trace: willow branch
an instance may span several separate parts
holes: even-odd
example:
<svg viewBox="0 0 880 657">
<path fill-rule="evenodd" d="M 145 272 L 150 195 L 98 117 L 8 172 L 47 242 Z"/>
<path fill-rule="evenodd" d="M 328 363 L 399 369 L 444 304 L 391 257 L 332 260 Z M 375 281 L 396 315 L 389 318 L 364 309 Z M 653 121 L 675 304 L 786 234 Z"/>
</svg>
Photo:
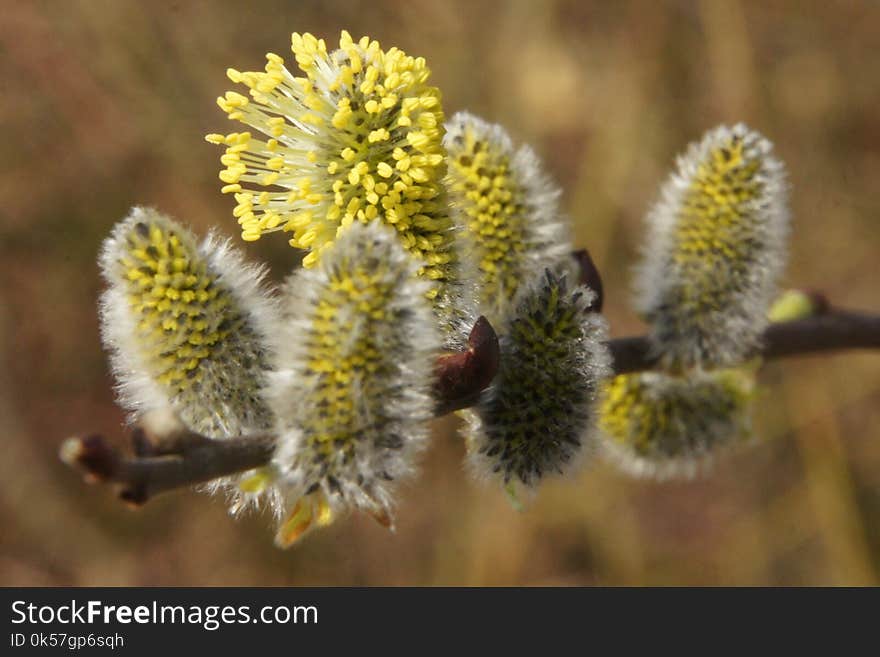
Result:
<svg viewBox="0 0 880 657">
<path fill-rule="evenodd" d="M 191 445 L 173 454 L 124 456 L 99 435 L 69 439 L 62 444 L 61 457 L 64 462 L 82 471 L 88 483 L 112 483 L 120 485 L 119 498 L 134 505 L 141 505 L 157 494 L 173 489 L 197 484 L 265 465 L 270 461 L 275 446 L 275 436 L 264 434 L 238 437 L 226 440 L 211 440 L 199 434 L 188 432 L 180 436 Z M 137 427 L 132 433 L 132 440 L 136 444 L 143 430 Z"/>
<path fill-rule="evenodd" d="M 133 456 L 124 454 L 99 435 L 69 438 L 61 445 L 60 456 L 62 461 L 81 472 L 88 483 L 106 483 L 118 485 L 120 498 L 134 505 L 142 505 L 156 494 L 173 489 L 201 483 L 266 465 L 270 462 L 277 438 L 269 434 L 242 436 L 220 440 L 214 440 L 175 424 L 173 431 L 151 431 L 147 422 L 133 428 L 130 439 Z M 497 336 L 492 326 L 484 317 L 479 317 L 470 333 L 467 346 L 462 352 L 441 355 L 435 364 L 434 381 L 435 413 L 441 415 L 473 405 L 495 376 L 500 362 L 500 350 Z"/>
<path fill-rule="evenodd" d="M 131 436 L 133 456 L 124 455 L 100 436 L 76 437 L 66 440 L 61 449 L 61 459 L 83 473 L 86 481 L 119 484 L 121 499 L 139 506 L 158 493 L 245 471 L 268 464 L 273 453 L 276 438 L 269 434 L 238 437 L 217 441 L 182 429 L 172 435 L 150 435 L 144 428 L 136 427 Z M 838 310 L 833 310 L 823 314 L 799 320 L 773 324 L 764 332 L 761 355 L 766 360 L 841 350 L 864 349 L 880 349 L 880 315 Z M 439 358 L 435 370 L 435 390 L 438 416 L 474 405 L 497 371 L 500 355 L 497 336 L 488 321 L 481 317 L 471 331 L 467 350 Z M 616 374 L 649 370 L 656 365 L 647 335 L 614 339 L 609 342 Z"/>
<path fill-rule="evenodd" d="M 761 355 L 764 360 L 842 350 L 865 349 L 880 349 L 880 315 L 840 310 L 834 310 L 823 314 L 797 320 L 772 324 L 763 333 Z M 608 345 L 612 353 L 615 373 L 619 374 L 654 369 L 658 359 L 651 353 L 651 346 L 647 335 L 612 339 Z"/>
</svg>

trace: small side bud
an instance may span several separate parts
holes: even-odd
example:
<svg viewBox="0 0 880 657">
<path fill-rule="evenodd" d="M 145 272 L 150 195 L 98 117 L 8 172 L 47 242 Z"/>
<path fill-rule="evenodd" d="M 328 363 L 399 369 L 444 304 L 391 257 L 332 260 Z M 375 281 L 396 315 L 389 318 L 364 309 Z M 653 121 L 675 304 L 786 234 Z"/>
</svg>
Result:
<svg viewBox="0 0 880 657">
<path fill-rule="evenodd" d="M 830 307 L 827 298 L 819 292 L 811 292 L 799 290 L 786 290 L 775 301 L 768 312 L 769 321 L 775 323 L 802 319 L 826 313 Z"/>
<path fill-rule="evenodd" d="M 601 312 L 604 304 L 604 290 L 601 276 L 598 268 L 595 264 L 587 249 L 580 249 L 575 251 L 571 254 L 577 266 L 578 283 L 587 287 L 594 292 L 594 298 L 589 308 L 591 312 Z"/>
<path fill-rule="evenodd" d="M 548 270 L 518 294 L 514 311 L 502 330 L 500 371 L 477 406 L 464 412 L 468 423 L 466 431 L 470 465 L 477 475 L 499 478 L 511 493 L 516 485 L 535 486 L 547 475 L 565 472 L 571 468 L 589 439 L 594 419 L 593 406 L 601 381 L 610 376 L 610 355 L 606 347 L 607 327 L 603 317 L 590 311 L 595 294 L 583 286 L 569 289 L 565 277 L 558 277 Z"/>
<path fill-rule="evenodd" d="M 456 353 L 446 354 L 439 357 L 435 365 L 434 395 L 437 401 L 436 414 L 441 415 L 471 405 L 477 401 L 481 393 L 491 382 L 497 373 L 500 361 L 500 348 L 497 335 L 486 317 L 480 316 L 475 323 L 469 334 L 466 348 Z"/>
<path fill-rule="evenodd" d="M 87 483 L 98 483 L 111 480 L 118 467 L 119 460 L 118 456 L 100 435 L 91 435 L 84 437 L 71 437 L 64 441 L 59 450 L 59 459 L 67 465 L 81 471 Z"/>
<path fill-rule="evenodd" d="M 767 324 L 767 310 L 775 294 L 777 279 L 785 263 L 788 216 L 783 166 L 772 154 L 772 144 L 760 135 L 741 124 L 714 129 L 678 159 L 678 169 L 663 187 L 660 200 L 648 215 L 648 235 L 637 277 L 637 308 L 652 326 L 651 338 L 655 352 L 668 370 L 677 371 L 697 366 L 708 369 L 736 365 L 757 349 L 761 333 Z"/>
<path fill-rule="evenodd" d="M 659 478 L 692 476 L 708 464 L 719 451 L 743 441 L 749 434 L 748 410 L 753 394 L 753 376 L 746 370 L 718 370 L 710 372 L 693 372 L 684 377 L 672 376 L 657 372 L 644 372 L 619 375 L 604 384 L 599 409 L 599 426 L 603 452 L 615 463 L 630 474 Z"/>
<path fill-rule="evenodd" d="M 417 276 L 418 262 L 401 247 L 393 230 L 376 222 L 367 225 L 353 224 L 322 257 L 316 268 L 298 271 L 286 285 L 283 297 L 284 318 L 279 335 L 280 368 L 272 388 L 272 403 L 278 418 L 279 441 L 273 462 L 280 475 L 278 482 L 288 508 L 275 540 L 280 547 L 289 546 L 313 528 L 326 525 L 342 512 L 359 508 L 390 526 L 394 483 L 414 472 L 416 459 L 425 446 L 434 406 L 432 391 L 434 365 L 443 341 L 425 293 L 430 284 Z"/>
</svg>

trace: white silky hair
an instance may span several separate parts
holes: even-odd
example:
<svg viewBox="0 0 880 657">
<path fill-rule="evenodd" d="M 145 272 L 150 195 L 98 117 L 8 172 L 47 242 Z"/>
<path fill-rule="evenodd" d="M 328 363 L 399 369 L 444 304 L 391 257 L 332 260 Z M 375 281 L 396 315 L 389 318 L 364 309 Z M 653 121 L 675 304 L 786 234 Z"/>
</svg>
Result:
<svg viewBox="0 0 880 657">
<path fill-rule="evenodd" d="M 614 439 L 603 432 L 598 431 L 600 452 L 603 458 L 630 476 L 661 481 L 676 479 L 692 479 L 709 472 L 721 456 L 752 439 L 749 406 L 735 407 L 720 413 L 715 405 L 703 403 L 696 410 L 683 405 L 667 426 L 657 430 L 651 439 L 652 449 L 650 454 L 640 454 L 629 444 Z M 724 395 L 724 391 L 717 383 L 716 377 L 721 371 L 691 371 L 684 377 L 672 376 L 654 370 L 625 375 L 638 377 L 645 387 L 647 395 L 641 403 L 646 404 L 690 399 L 697 400 L 701 394 Z M 752 384 L 748 374 L 742 373 L 742 385 L 750 391 Z M 669 451 L 674 445 L 677 451 Z"/>
<path fill-rule="evenodd" d="M 521 219 L 525 228 L 525 246 L 518 267 L 521 272 L 521 283 L 526 284 L 548 268 L 556 270 L 568 263 L 572 247 L 569 225 L 559 206 L 561 190 L 545 172 L 541 160 L 530 146 L 524 145 L 515 148 L 511 137 L 502 126 L 488 122 L 477 116 L 465 111 L 456 113 L 447 123 L 444 144 L 451 159 L 457 156 L 466 131 L 472 131 L 476 139 L 485 143 L 495 156 L 507 158 L 510 164 L 510 176 L 514 185 L 522 189 L 524 212 Z M 460 230 L 464 259 L 473 263 L 477 284 L 476 295 L 479 300 L 482 296 L 479 263 L 481 258 L 478 242 L 468 229 L 464 208 L 471 202 L 450 191 L 449 195 L 454 218 Z M 495 322 L 501 322 L 512 309 L 516 291 L 502 288 L 488 302 L 481 300 L 477 310 Z M 447 188 L 451 187 L 451 175 L 447 174 Z"/>
<path fill-rule="evenodd" d="M 585 311 L 595 299 L 595 293 L 584 285 L 566 290 L 565 279 L 546 271 L 522 287 L 516 297 L 515 310 L 509 317 L 501 338 L 501 370 L 475 407 L 463 412 L 466 422 L 465 435 L 468 446 L 467 465 L 472 475 L 479 480 L 499 480 L 506 485 L 512 482 L 528 491 L 535 488 L 547 476 L 577 472 L 595 449 L 596 402 L 600 384 L 612 374 L 611 356 L 606 344 L 608 337 L 608 324 L 601 314 Z M 516 321 L 527 321 L 548 306 L 551 287 L 560 290 L 558 304 L 573 313 L 578 325 L 577 336 L 559 341 L 521 341 L 511 327 Z M 543 444 L 551 448 L 530 461 L 529 466 L 540 473 L 523 479 L 518 469 L 511 470 L 506 459 L 516 455 L 507 451 L 512 435 L 524 430 L 540 432 Z M 554 415 L 537 408 L 537 415 L 530 420 L 521 418 L 522 408 L 511 407 L 511 402 L 531 403 L 532 398 L 548 391 L 562 402 Z M 526 375 L 543 380 L 547 387 L 563 381 L 560 389 L 536 391 L 528 387 L 532 382 Z"/>
<path fill-rule="evenodd" d="M 415 276 L 420 262 L 404 250 L 392 228 L 375 221 L 368 224 L 353 223 L 322 256 L 315 268 L 296 271 L 287 281 L 282 292 L 282 322 L 274 340 L 280 357 L 278 371 L 273 374 L 270 401 L 276 414 L 279 443 L 272 462 L 280 474 L 279 484 L 288 507 L 310 492 L 322 491 L 335 513 L 357 508 L 389 514 L 394 505 L 394 488 L 398 480 L 415 474 L 417 459 L 427 445 L 434 404 L 432 389 L 434 364 L 445 339 L 426 295 L 431 283 Z M 383 273 L 391 290 L 382 319 L 368 318 L 354 303 L 335 307 L 334 322 L 339 326 L 350 326 L 349 340 L 335 347 L 343 354 L 370 331 L 384 362 L 368 379 L 353 376 L 348 391 L 355 406 L 351 440 L 357 439 L 353 461 L 347 463 L 333 457 L 323 474 L 317 469 L 306 426 L 318 411 L 314 403 L 321 380 L 319 373 L 311 369 L 310 362 L 314 355 L 310 348 L 317 308 L 331 286 L 334 276 L 350 274 L 349 265 Z"/>
<path fill-rule="evenodd" d="M 115 378 L 119 404 L 128 412 L 128 421 L 132 423 L 146 416 L 161 417 L 161 413 L 172 413 L 191 430 L 217 440 L 267 430 L 274 420 L 264 399 L 266 370 L 240 367 L 242 358 L 271 365 L 273 359 L 270 338 L 277 325 L 277 302 L 265 281 L 266 268 L 248 264 L 230 241 L 212 233 L 200 243 L 187 228 L 151 208 L 134 207 L 126 218 L 118 223 L 103 244 L 98 262 L 108 286 L 100 298 L 99 309 L 102 340 L 108 352 L 112 372 Z M 228 297 L 232 311 L 243 317 L 250 331 L 250 344 L 242 334 L 233 336 L 248 353 L 237 354 L 234 362 L 216 362 L 206 358 L 200 373 L 210 394 L 176 394 L 157 381 L 149 352 L 155 345 L 146 344 L 138 329 L 139 319 L 132 310 L 124 271 L 119 262 L 129 249 L 128 237 L 138 224 L 155 224 L 177 236 L 190 259 L 203 261 L 212 284 Z M 222 492 L 229 497 L 230 508 L 236 512 L 257 503 L 257 496 L 237 491 L 237 483 L 252 472 L 216 480 L 202 487 L 210 493 Z M 237 376 L 242 389 L 252 389 L 254 404 L 238 403 L 223 396 L 223 382 Z"/>
<path fill-rule="evenodd" d="M 786 262 L 789 221 L 784 165 L 773 156 L 772 144 L 758 133 L 741 123 L 731 127 L 721 126 L 712 130 L 677 158 L 676 170 L 661 188 L 660 196 L 646 216 L 647 235 L 641 249 L 642 261 L 635 269 L 634 288 L 635 307 L 652 325 L 652 355 L 660 358 L 665 365 L 705 368 L 732 366 L 740 363 L 760 346 L 760 336 L 767 324 L 767 311 L 777 292 L 777 282 Z M 675 232 L 683 202 L 699 169 L 711 153 L 734 138 L 741 139 L 746 147 L 745 157 L 760 162 L 755 181 L 763 187 L 759 197 L 748 202 L 745 210 L 751 225 L 741 227 L 748 234 L 751 260 L 745 278 L 735 277 L 727 261 L 716 256 L 713 260 L 715 278 L 728 277 L 731 283 L 728 293 L 717 300 L 718 309 L 698 316 L 686 316 L 673 300 L 675 291 L 686 284 L 686 274 L 675 262 L 676 239 Z"/>
</svg>

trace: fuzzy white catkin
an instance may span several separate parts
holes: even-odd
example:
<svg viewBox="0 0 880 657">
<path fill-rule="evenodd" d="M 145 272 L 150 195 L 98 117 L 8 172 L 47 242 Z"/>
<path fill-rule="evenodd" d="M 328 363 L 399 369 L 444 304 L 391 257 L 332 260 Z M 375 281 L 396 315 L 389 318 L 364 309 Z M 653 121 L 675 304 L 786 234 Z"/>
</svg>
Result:
<svg viewBox="0 0 880 657">
<path fill-rule="evenodd" d="M 443 339 L 425 292 L 430 284 L 417 276 L 418 262 L 402 248 L 392 229 L 377 223 L 351 225 L 324 254 L 315 268 L 299 271 L 288 280 L 283 293 L 284 320 L 277 337 L 280 366 L 272 385 L 272 404 L 278 419 L 279 444 L 274 459 L 288 512 L 275 541 L 282 546 L 290 545 L 312 528 L 328 523 L 340 512 L 360 508 L 390 526 L 394 486 L 398 480 L 413 473 L 417 457 L 425 447 L 434 404 L 431 394 L 433 367 Z"/>
<path fill-rule="evenodd" d="M 520 286 L 541 275 L 545 268 L 555 269 L 568 263 L 571 245 L 567 223 L 561 218 L 558 200 L 561 193 L 546 174 L 536 153 L 528 146 L 515 147 L 505 129 L 466 112 L 458 112 L 447 123 L 444 144 L 448 153 L 448 171 L 445 182 L 456 220 L 461 226 L 463 248 L 476 266 L 479 310 L 493 325 L 503 323 L 513 308 L 513 301 Z"/>
<path fill-rule="evenodd" d="M 107 287 L 100 300 L 101 333 L 118 386 L 119 402 L 133 421 L 151 412 L 169 410 L 188 428 L 214 440 L 270 429 L 274 419 L 263 394 L 272 359 L 268 338 L 277 320 L 275 304 L 263 281 L 265 270 L 247 264 L 228 241 L 211 235 L 199 245 L 190 230 L 152 209 L 135 207 L 127 218 L 117 224 L 103 246 L 99 262 Z M 226 478 L 209 488 L 229 488 L 238 507 L 247 497 L 234 492 L 232 485 L 238 478 Z"/>
<path fill-rule="evenodd" d="M 570 471 L 592 442 L 595 402 L 600 384 L 611 374 L 611 360 L 607 345 L 607 324 L 600 314 L 587 311 L 594 293 L 584 286 L 569 289 L 565 276 L 559 277 L 547 270 L 543 274 L 522 288 L 516 297 L 515 309 L 502 329 L 500 371 L 476 407 L 464 412 L 468 422 L 466 430 L 470 467 L 477 477 L 499 478 L 504 485 L 535 487 L 545 476 Z"/>
<path fill-rule="evenodd" d="M 742 368 L 710 371 L 691 371 L 685 376 L 674 376 L 658 372 L 642 372 L 617 375 L 603 386 L 599 408 L 600 443 L 604 454 L 624 471 L 630 474 L 661 479 L 694 475 L 709 465 L 720 452 L 745 440 L 750 434 L 749 408 L 753 393 L 753 374 Z"/>
<path fill-rule="evenodd" d="M 773 155 L 771 142 L 743 125 L 715 128 L 678 158 L 677 170 L 662 188 L 661 197 L 647 216 L 648 235 L 643 248 L 643 260 L 636 274 L 636 306 L 650 324 L 653 349 L 667 370 L 678 371 L 693 367 L 710 368 L 730 366 L 744 361 L 759 345 L 759 338 L 767 323 L 767 310 L 776 292 L 777 280 L 785 264 L 789 222 L 783 166 Z"/>
</svg>

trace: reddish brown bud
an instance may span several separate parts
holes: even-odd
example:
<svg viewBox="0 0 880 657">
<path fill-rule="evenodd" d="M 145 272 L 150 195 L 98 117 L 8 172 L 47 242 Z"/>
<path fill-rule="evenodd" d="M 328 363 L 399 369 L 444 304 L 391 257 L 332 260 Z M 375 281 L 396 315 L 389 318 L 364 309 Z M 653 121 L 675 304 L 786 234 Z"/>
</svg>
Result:
<svg viewBox="0 0 880 657">
<path fill-rule="evenodd" d="M 575 260 L 579 268 L 580 274 L 578 281 L 579 284 L 587 286 L 597 295 L 588 308 L 589 312 L 601 312 L 603 305 L 603 289 L 602 280 L 598 269 L 592 259 L 589 253 L 585 248 L 572 252 L 572 256 Z"/>
<path fill-rule="evenodd" d="M 437 414 L 441 415 L 471 405 L 476 402 L 480 394 L 492 381 L 498 369 L 500 361 L 500 350 L 497 334 L 487 319 L 480 315 L 469 335 L 467 349 L 461 352 L 444 355 L 438 358 L 435 368 L 435 393 L 437 401 Z"/>
<path fill-rule="evenodd" d="M 62 461 L 82 471 L 87 482 L 96 483 L 111 480 L 117 471 L 119 463 L 118 455 L 106 442 L 102 436 L 94 434 L 83 438 L 77 437 L 70 438 L 62 444 L 59 454 Z"/>
</svg>

